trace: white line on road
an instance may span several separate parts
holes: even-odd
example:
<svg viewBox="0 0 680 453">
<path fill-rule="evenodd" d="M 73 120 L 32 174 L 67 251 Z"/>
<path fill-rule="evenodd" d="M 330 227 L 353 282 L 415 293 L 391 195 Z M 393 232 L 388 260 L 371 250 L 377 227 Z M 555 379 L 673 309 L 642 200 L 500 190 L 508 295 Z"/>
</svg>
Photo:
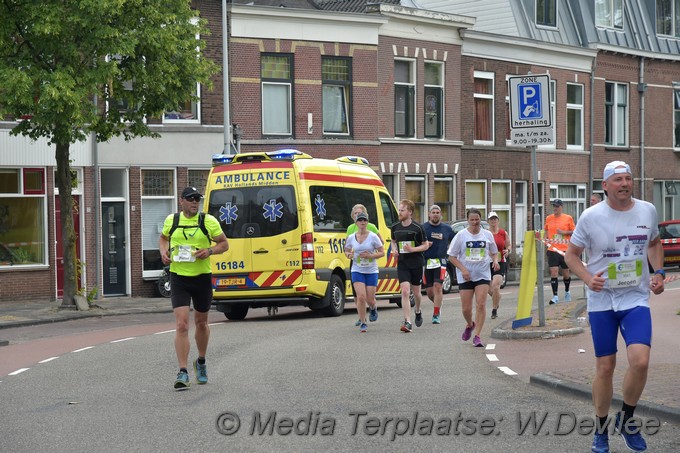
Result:
<svg viewBox="0 0 680 453">
<path fill-rule="evenodd" d="M 499 360 L 495 354 L 486 354 L 487 357 L 489 361 L 496 362 L 494 361 L 499 361 Z"/>
<path fill-rule="evenodd" d="M 496 344 L 487 344 L 486 349 L 489 350 L 495 350 Z"/>
<path fill-rule="evenodd" d="M 22 368 L 15 371 L 8 374 L 8 375 L 12 376 L 17 375 L 25 371 L 29 370 L 29 368 Z"/>
<path fill-rule="evenodd" d="M 507 375 L 516 375 L 518 374 L 511 369 L 507 367 L 498 367 L 499 371 L 500 370 Z"/>
<path fill-rule="evenodd" d="M 51 357 L 38 362 L 39 363 L 41 364 L 49 362 L 59 358 L 58 356 L 54 356 L 56 357 Z"/>
<path fill-rule="evenodd" d="M 110 343 L 116 343 L 131 340 L 137 337 L 127 337 L 129 338 L 125 338 L 111 341 Z"/>
<path fill-rule="evenodd" d="M 94 346 L 90 346 L 86 347 L 72 351 L 74 353 L 82 352 L 83 351 L 94 348 Z"/>
<path fill-rule="evenodd" d="M 154 335 L 158 335 L 162 334 L 171 333 L 175 332 L 174 328 L 173 330 L 168 330 L 154 333 Z"/>
</svg>

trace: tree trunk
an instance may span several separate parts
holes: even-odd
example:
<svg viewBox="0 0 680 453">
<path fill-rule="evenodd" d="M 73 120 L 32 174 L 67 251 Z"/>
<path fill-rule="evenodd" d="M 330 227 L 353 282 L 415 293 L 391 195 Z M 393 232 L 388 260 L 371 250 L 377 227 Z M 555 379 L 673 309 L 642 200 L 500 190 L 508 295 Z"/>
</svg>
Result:
<svg viewBox="0 0 680 453">
<path fill-rule="evenodd" d="M 70 306 L 75 304 L 74 297 L 77 293 L 77 277 L 76 240 L 72 213 L 73 209 L 72 186 L 72 178 L 70 164 L 70 143 L 64 144 L 56 144 L 55 156 L 57 164 L 56 180 L 60 198 L 61 212 L 62 237 L 61 238 L 63 250 L 64 262 L 64 270 L 63 295 L 62 306 Z"/>
</svg>

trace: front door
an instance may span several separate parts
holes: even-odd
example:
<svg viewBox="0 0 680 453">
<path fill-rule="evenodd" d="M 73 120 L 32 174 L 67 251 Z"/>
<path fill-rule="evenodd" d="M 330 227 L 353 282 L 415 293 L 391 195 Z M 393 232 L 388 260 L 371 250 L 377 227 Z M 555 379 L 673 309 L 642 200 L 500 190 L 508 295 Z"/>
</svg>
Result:
<svg viewBox="0 0 680 453">
<path fill-rule="evenodd" d="M 125 246 L 126 246 L 125 227 L 124 202 L 102 202 L 102 224 L 103 228 L 102 237 L 103 292 L 104 296 L 126 295 L 126 259 Z"/>
<path fill-rule="evenodd" d="M 55 230 L 56 236 L 56 259 L 57 299 L 63 298 L 64 276 L 64 261 L 63 252 L 62 231 L 60 205 L 60 199 L 58 195 L 55 198 L 55 218 L 56 226 Z M 80 245 L 80 220 L 79 215 L 80 195 L 73 195 L 73 209 L 72 214 L 75 233 L 76 251 L 76 259 L 80 260 L 81 256 Z M 77 289 L 82 287 L 81 277 L 78 273 L 77 280 Z"/>
</svg>

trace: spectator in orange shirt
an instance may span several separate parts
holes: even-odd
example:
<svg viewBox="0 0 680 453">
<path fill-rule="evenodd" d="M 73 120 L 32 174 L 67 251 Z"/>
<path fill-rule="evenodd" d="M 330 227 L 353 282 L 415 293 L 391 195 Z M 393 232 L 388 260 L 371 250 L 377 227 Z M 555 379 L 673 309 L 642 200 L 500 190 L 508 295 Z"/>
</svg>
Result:
<svg viewBox="0 0 680 453">
<path fill-rule="evenodd" d="M 563 201 L 560 199 L 556 199 L 552 201 L 553 213 L 547 217 L 545 223 L 545 228 L 546 238 L 555 242 L 549 243 L 548 248 L 547 255 L 550 272 L 553 296 L 549 303 L 554 304 L 559 302 L 558 291 L 558 273 L 561 268 L 565 291 L 564 302 L 571 302 L 570 285 L 571 280 L 569 269 L 564 259 L 564 255 L 568 246 L 568 241 L 575 228 L 575 224 L 571 216 L 563 213 Z"/>
</svg>

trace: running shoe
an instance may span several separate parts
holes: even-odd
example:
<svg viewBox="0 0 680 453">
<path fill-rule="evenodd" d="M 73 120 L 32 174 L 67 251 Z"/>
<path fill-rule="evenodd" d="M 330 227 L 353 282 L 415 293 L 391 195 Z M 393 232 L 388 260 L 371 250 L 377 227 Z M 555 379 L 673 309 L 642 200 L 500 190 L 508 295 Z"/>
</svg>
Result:
<svg viewBox="0 0 680 453">
<path fill-rule="evenodd" d="M 441 323 L 440 319 L 440 315 L 433 315 L 432 320 L 432 324 L 439 324 Z"/>
<path fill-rule="evenodd" d="M 187 389 L 191 386 L 189 379 L 188 373 L 185 371 L 179 371 L 176 378 L 174 385 L 174 389 L 181 390 Z"/>
<path fill-rule="evenodd" d="M 468 341 L 471 337 L 472 332 L 475 326 L 475 323 L 473 322 L 472 326 L 466 326 L 466 327 L 461 337 L 463 341 Z"/>
<path fill-rule="evenodd" d="M 418 328 L 419 327 L 423 324 L 422 312 L 419 312 L 415 314 L 415 324 Z"/>
<path fill-rule="evenodd" d="M 475 335 L 473 339 L 473 345 L 476 347 L 484 347 L 484 345 L 481 340 L 479 336 Z"/>
<path fill-rule="evenodd" d="M 357 326 L 357 327 L 361 325 L 361 321 L 360 319 L 355 322 L 355 326 Z"/>
<path fill-rule="evenodd" d="M 492 309 L 491 319 L 496 319 L 497 317 L 497 309 Z"/>
<path fill-rule="evenodd" d="M 604 433 L 600 433 L 596 432 L 595 433 L 591 449 L 591 453 L 610 453 L 609 444 L 608 433 L 605 431 Z"/>
<path fill-rule="evenodd" d="M 636 433 L 629 433 L 625 426 L 621 426 L 622 422 L 620 419 L 621 414 L 620 412 L 616 414 L 615 425 L 615 429 L 616 433 L 620 435 L 624 441 L 628 449 L 635 452 L 642 452 L 646 450 L 647 446 L 646 442 L 640 433 L 639 427 L 635 429 Z"/>
<path fill-rule="evenodd" d="M 367 332 L 367 324 L 365 323 L 361 323 L 360 328 L 360 332 L 363 333 Z"/>
<path fill-rule="evenodd" d="M 378 320 L 378 314 L 377 307 L 374 306 L 374 307 L 370 309 L 369 314 L 369 322 L 374 322 Z"/>
<path fill-rule="evenodd" d="M 554 295 L 550 301 L 549 304 L 557 304 L 559 301 L 559 299 L 557 295 Z"/>
<path fill-rule="evenodd" d="M 200 364 L 196 359 L 194 362 L 194 368 L 196 375 L 196 379 L 198 384 L 206 384 L 208 381 L 207 368 L 205 364 Z"/>
<path fill-rule="evenodd" d="M 564 298 L 565 302 L 571 302 L 572 300 L 571 294 L 568 290 L 565 294 Z"/>
<path fill-rule="evenodd" d="M 408 333 L 412 331 L 412 325 L 410 322 L 406 321 L 405 320 L 400 329 L 403 332 Z"/>
</svg>

